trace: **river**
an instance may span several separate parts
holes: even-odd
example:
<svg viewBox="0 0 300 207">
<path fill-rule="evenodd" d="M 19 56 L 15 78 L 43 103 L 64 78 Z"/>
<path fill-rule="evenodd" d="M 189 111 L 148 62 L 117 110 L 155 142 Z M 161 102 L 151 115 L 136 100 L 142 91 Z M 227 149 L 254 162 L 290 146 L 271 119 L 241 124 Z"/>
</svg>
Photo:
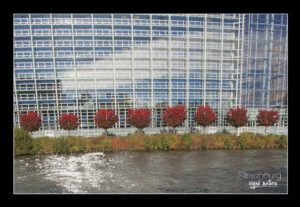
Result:
<svg viewBox="0 0 300 207">
<path fill-rule="evenodd" d="M 287 193 L 287 150 L 269 150 L 210 150 L 176 151 L 134 152 L 91 153 L 76 155 L 44 155 L 26 156 L 16 157 L 14 165 L 14 192 L 17 193 L 59 194 L 64 193 L 68 194 L 79 193 L 152 193 L 274 193 Z"/>
</svg>

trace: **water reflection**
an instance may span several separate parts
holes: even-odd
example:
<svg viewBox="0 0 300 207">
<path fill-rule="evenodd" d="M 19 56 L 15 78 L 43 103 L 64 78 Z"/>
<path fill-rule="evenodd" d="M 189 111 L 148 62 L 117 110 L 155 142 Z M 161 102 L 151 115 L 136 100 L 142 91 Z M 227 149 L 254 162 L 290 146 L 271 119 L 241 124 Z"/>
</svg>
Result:
<svg viewBox="0 0 300 207">
<path fill-rule="evenodd" d="M 180 151 L 158 152 L 130 152 L 108 153 L 93 153 L 78 155 L 59 155 L 18 157 L 15 161 L 15 192 L 18 193 L 261 193 L 286 193 L 287 189 L 287 163 L 285 150 L 251 150 L 235 151 L 217 150 L 211 151 L 207 150 L 205 151 Z M 278 187 L 250 189 L 247 179 L 242 179 L 239 175 L 240 171 L 247 172 L 274 172 L 282 174 L 282 178 L 278 183 Z"/>
</svg>

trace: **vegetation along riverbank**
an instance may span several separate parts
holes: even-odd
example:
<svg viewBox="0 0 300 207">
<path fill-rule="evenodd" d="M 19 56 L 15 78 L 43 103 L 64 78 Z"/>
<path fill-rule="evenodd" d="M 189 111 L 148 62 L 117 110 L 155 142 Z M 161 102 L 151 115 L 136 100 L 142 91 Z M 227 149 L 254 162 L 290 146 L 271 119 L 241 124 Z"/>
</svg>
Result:
<svg viewBox="0 0 300 207">
<path fill-rule="evenodd" d="M 182 135 L 176 134 L 158 134 L 154 135 L 132 134 L 124 137 L 112 136 L 86 137 L 73 137 L 73 136 L 53 138 L 44 137 L 32 139 L 29 133 L 19 128 L 16 128 L 14 134 L 14 139 L 15 155 L 56 154 L 69 154 L 95 152 L 131 151 L 173 150 L 195 150 L 218 149 L 264 149 L 287 148 L 287 136 L 283 135 L 267 134 L 268 135 L 250 133 L 248 132 L 242 133 L 238 136 L 227 133 L 205 134 L 189 134 L 187 133 Z"/>
</svg>

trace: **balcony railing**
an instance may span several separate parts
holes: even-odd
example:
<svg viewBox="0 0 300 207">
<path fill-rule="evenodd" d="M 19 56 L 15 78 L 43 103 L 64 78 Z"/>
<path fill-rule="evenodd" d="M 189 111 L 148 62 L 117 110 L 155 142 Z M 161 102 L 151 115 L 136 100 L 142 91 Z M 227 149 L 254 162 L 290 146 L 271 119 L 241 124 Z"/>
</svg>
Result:
<svg viewBox="0 0 300 207">
<path fill-rule="evenodd" d="M 148 26 L 150 23 L 150 21 L 146 19 L 135 19 L 134 21 L 134 25 L 139 26 Z"/>
<path fill-rule="evenodd" d="M 37 36 L 47 36 L 51 35 L 51 30 L 33 30 L 32 33 L 32 35 Z"/>
<path fill-rule="evenodd" d="M 15 76 L 16 80 L 29 79 L 33 79 L 34 78 L 33 74 L 16 74 Z"/>
<path fill-rule="evenodd" d="M 81 35 L 85 36 L 86 35 L 93 35 L 93 30 L 80 29 L 76 29 L 75 31 L 74 29 L 74 35 L 80 36 Z"/>
<path fill-rule="evenodd" d="M 29 18 L 14 18 L 14 24 L 16 25 L 29 24 Z"/>
<path fill-rule="evenodd" d="M 73 41 L 66 41 L 58 40 L 56 41 L 55 42 L 55 46 L 67 47 L 71 47 L 73 45 L 72 42 Z"/>
<path fill-rule="evenodd" d="M 51 47 L 52 46 L 52 42 L 50 41 L 36 41 L 35 43 L 34 41 L 34 46 L 37 47 Z"/>
<path fill-rule="evenodd" d="M 129 19 L 114 19 L 114 24 L 117 25 L 130 25 L 131 24 L 131 20 Z"/>
<path fill-rule="evenodd" d="M 54 18 L 53 20 L 53 24 L 62 25 L 62 24 L 66 24 L 67 25 L 72 24 L 72 20 L 69 18 Z"/>
<path fill-rule="evenodd" d="M 167 26 L 168 24 L 168 20 L 159 20 L 153 19 L 152 21 L 152 25 L 155 26 Z"/>
<path fill-rule="evenodd" d="M 74 18 L 73 20 L 74 24 L 83 25 L 92 24 L 92 20 L 93 22 L 92 18 Z"/>
<path fill-rule="evenodd" d="M 21 30 L 17 29 L 18 30 L 14 30 L 14 36 L 30 36 L 30 30 L 25 29 Z"/>
<path fill-rule="evenodd" d="M 32 69 L 33 68 L 33 64 L 31 63 L 27 64 L 29 63 L 24 64 L 20 63 L 22 64 L 18 63 L 15 65 L 15 69 Z"/>
<path fill-rule="evenodd" d="M 15 52 L 14 55 L 15 58 L 32 58 L 32 53 L 30 52 Z"/>
<path fill-rule="evenodd" d="M 32 46 L 32 42 L 30 41 L 14 41 L 14 47 L 19 47 L 17 48 L 26 47 L 31 47 Z"/>
<path fill-rule="evenodd" d="M 93 18 L 94 24 L 103 25 L 111 25 L 111 21 L 112 23 L 111 19 L 107 19 L 103 18 L 99 19 L 98 18 L 94 18 L 94 20 Z"/>
<path fill-rule="evenodd" d="M 72 33 L 72 31 L 70 30 L 56 29 L 58 30 L 54 30 L 54 35 L 61 36 L 67 35 L 71 35 Z"/>
<path fill-rule="evenodd" d="M 17 85 L 17 90 L 21 91 L 28 90 L 35 90 L 34 86 L 30 85 Z"/>
<path fill-rule="evenodd" d="M 44 52 L 45 53 L 41 52 L 38 52 L 40 53 L 35 53 L 35 58 L 52 58 L 53 57 L 52 53 Z"/>
<path fill-rule="evenodd" d="M 185 26 L 186 25 L 186 21 L 182 20 L 172 20 L 172 26 Z"/>
<path fill-rule="evenodd" d="M 50 24 L 51 23 L 50 18 L 32 18 L 32 22 L 30 23 L 38 25 L 45 24 Z"/>
<path fill-rule="evenodd" d="M 200 32 L 196 31 L 190 31 L 189 34 L 190 37 L 204 37 L 204 36 L 203 32 L 198 31 Z"/>
</svg>

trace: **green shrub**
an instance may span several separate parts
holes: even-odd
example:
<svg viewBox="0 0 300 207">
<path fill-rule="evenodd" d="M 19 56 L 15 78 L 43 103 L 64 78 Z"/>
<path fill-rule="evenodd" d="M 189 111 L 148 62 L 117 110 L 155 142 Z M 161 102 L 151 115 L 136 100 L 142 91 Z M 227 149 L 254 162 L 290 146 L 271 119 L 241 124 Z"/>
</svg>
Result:
<svg viewBox="0 0 300 207">
<path fill-rule="evenodd" d="M 278 145 L 279 148 L 284 148 L 287 144 L 287 137 L 283 135 L 280 136 L 280 137 L 275 140 L 275 144 Z"/>
<path fill-rule="evenodd" d="M 247 147 L 247 143 L 246 138 L 242 137 L 238 137 L 237 142 L 236 142 L 240 148 L 241 149 L 245 149 Z"/>
<path fill-rule="evenodd" d="M 112 143 L 111 139 L 106 139 L 105 137 L 101 143 L 101 149 L 104 151 L 111 151 L 112 149 Z"/>
<path fill-rule="evenodd" d="M 224 145 L 225 149 L 232 149 L 233 148 L 233 144 L 231 139 L 227 137 L 224 141 Z"/>
<path fill-rule="evenodd" d="M 160 141 L 160 145 L 158 147 L 163 150 L 169 150 L 170 148 L 170 138 L 166 136 L 163 136 Z"/>
<path fill-rule="evenodd" d="M 80 143 L 80 144 L 72 146 L 71 148 L 70 146 L 70 153 L 84 153 L 86 150 L 86 146 Z"/>
<path fill-rule="evenodd" d="M 161 139 L 159 139 L 150 137 L 146 139 L 144 143 L 144 146 L 146 150 L 157 150 L 162 149 Z"/>
<path fill-rule="evenodd" d="M 183 136 L 183 145 L 184 149 L 190 149 L 190 148 L 192 144 L 192 140 L 190 135 L 188 134 L 190 133 L 185 133 Z"/>
<path fill-rule="evenodd" d="M 70 149 L 69 150 L 69 145 L 65 139 L 63 138 L 57 138 L 54 142 L 52 146 L 53 148 L 53 152 L 56 154 L 64 154 L 69 153 Z"/>
<path fill-rule="evenodd" d="M 30 152 L 32 147 L 32 139 L 29 133 L 24 130 L 25 129 L 19 128 L 15 128 L 14 131 L 14 140 L 15 154 L 18 155 L 24 155 L 32 153 Z"/>
<path fill-rule="evenodd" d="M 42 145 L 40 143 L 34 142 L 33 141 L 32 146 L 30 151 L 31 153 L 29 154 L 40 154 L 40 153 L 42 149 Z"/>
<path fill-rule="evenodd" d="M 144 146 L 146 150 L 152 150 L 152 144 L 150 139 L 146 139 L 144 143 Z"/>
<path fill-rule="evenodd" d="M 208 149 L 208 139 L 209 138 L 205 137 L 202 139 L 202 142 L 201 149 Z"/>
</svg>

